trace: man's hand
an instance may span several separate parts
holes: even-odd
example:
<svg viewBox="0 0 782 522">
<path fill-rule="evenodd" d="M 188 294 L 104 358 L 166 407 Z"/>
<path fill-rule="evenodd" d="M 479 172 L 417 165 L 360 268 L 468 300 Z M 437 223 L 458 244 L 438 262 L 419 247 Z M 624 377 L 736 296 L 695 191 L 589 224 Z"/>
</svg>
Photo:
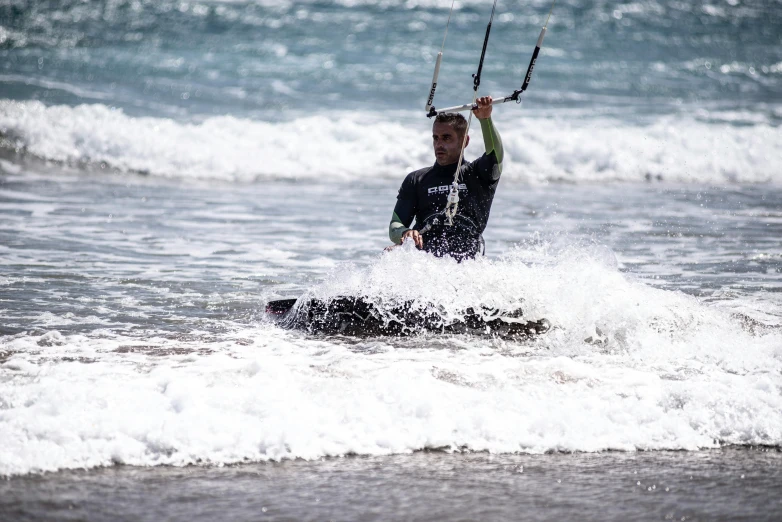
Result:
<svg viewBox="0 0 782 522">
<path fill-rule="evenodd" d="M 423 249 L 423 236 L 416 230 L 410 229 L 405 232 L 402 236 L 402 243 L 404 243 L 407 238 L 412 238 L 415 244 L 418 249 Z"/>
<path fill-rule="evenodd" d="M 491 106 L 493 100 L 491 96 L 480 97 L 477 101 L 476 99 L 477 108 L 473 110 L 473 114 L 479 119 L 486 119 L 490 117 L 492 112 L 492 104 Z"/>
</svg>

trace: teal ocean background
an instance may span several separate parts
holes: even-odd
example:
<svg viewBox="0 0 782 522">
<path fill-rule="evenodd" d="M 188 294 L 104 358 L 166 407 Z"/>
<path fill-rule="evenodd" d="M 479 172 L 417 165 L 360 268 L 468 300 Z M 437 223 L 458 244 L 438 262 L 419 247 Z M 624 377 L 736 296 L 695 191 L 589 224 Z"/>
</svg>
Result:
<svg viewBox="0 0 782 522">
<path fill-rule="evenodd" d="M 440 47 L 450 4 L 447 0 L 401 1 L 311 1 L 203 2 L 123 0 L 99 2 L 66 1 L 50 2 L 10 0 L 0 7 L 0 48 L 3 98 L 22 101 L 39 99 L 48 105 L 105 104 L 135 116 L 163 116 L 186 119 L 229 114 L 241 117 L 283 120 L 304 112 L 414 110 L 424 105 L 436 55 Z M 639 116 L 664 113 L 685 114 L 694 111 L 747 111 L 746 120 L 779 123 L 782 94 L 782 4 L 775 0 L 738 0 L 707 2 L 671 0 L 626 2 L 568 0 L 556 4 L 533 86 L 524 97 L 530 109 L 578 108 L 610 112 L 622 108 Z M 485 94 L 506 94 L 519 87 L 540 29 L 551 6 L 547 1 L 499 1 L 488 52 L 483 87 Z M 491 3 L 468 0 L 456 2 L 450 35 L 446 45 L 438 101 L 451 106 L 469 98 Z"/>
<path fill-rule="evenodd" d="M 351 180 L 366 173 L 389 178 L 428 159 L 428 149 L 419 144 L 429 124 L 422 114 L 451 4 L 446 1 L 310 1 L 204 2 L 166 1 L 44 2 L 12 0 L 0 6 L 0 132 L 3 149 L 68 163 L 94 164 L 169 176 L 243 180 L 259 178 L 334 177 Z M 782 4 L 775 0 L 734 0 L 709 3 L 672 0 L 630 2 L 569 0 L 557 3 L 531 85 L 520 107 L 502 106 L 494 118 L 521 132 L 505 133 L 509 152 L 508 175 L 530 182 L 662 179 L 709 182 L 780 181 L 778 170 L 782 111 Z M 549 2 L 498 2 L 480 93 L 503 97 L 519 87 L 550 6 Z M 435 102 L 441 108 L 471 101 L 472 83 L 491 6 L 484 1 L 456 1 Z M 256 144 L 275 152 L 260 164 L 254 157 Z M 319 159 L 311 163 L 298 152 L 308 146 Z M 95 127 L 101 127 L 101 140 L 94 140 Z"/>
</svg>

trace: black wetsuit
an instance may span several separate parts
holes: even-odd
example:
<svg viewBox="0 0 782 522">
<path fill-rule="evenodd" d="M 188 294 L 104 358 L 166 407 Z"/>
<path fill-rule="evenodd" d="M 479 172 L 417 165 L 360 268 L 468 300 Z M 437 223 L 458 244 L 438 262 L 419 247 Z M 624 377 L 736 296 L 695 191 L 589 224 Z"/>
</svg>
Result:
<svg viewBox="0 0 782 522">
<path fill-rule="evenodd" d="M 390 238 L 396 243 L 401 242 L 401 235 L 408 229 L 415 218 L 415 230 L 423 231 L 424 249 L 438 256 L 450 255 L 459 260 L 472 257 L 483 252 L 482 232 L 486 228 L 494 195 L 500 178 L 502 155 L 502 145 L 489 119 L 486 124 L 482 123 L 487 152 L 475 161 L 462 164 L 460 180 L 458 212 L 451 227 L 447 225 L 443 214 L 454 178 L 456 163 L 444 166 L 438 164 L 415 171 L 407 175 L 400 188 L 390 228 Z"/>
</svg>

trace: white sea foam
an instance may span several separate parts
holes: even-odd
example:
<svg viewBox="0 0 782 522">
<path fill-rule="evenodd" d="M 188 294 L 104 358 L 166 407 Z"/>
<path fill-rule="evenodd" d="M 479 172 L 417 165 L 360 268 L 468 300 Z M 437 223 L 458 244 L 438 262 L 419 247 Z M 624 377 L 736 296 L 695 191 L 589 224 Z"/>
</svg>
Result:
<svg viewBox="0 0 782 522">
<path fill-rule="evenodd" d="M 333 119 L 321 114 L 282 122 L 255 121 L 226 116 L 211 118 L 199 123 L 184 123 L 162 118 L 134 118 L 104 105 L 46 106 L 42 103 L 1 101 L 0 106 L 0 131 L 12 145 L 44 159 L 79 164 L 105 165 L 117 169 L 172 177 L 227 180 L 282 179 L 328 179 L 357 180 L 369 177 L 393 177 L 432 162 L 427 121 L 407 116 L 392 117 L 381 114 L 343 113 Z M 663 116 L 649 123 L 637 124 L 604 117 L 586 117 L 560 111 L 549 117 L 529 116 L 521 112 L 496 116 L 506 150 L 505 178 L 537 183 L 553 181 L 581 182 L 653 180 L 712 183 L 741 182 L 782 182 L 782 133 L 774 126 L 749 115 L 738 126 L 735 111 L 726 117 L 701 111 L 690 117 Z M 468 156 L 480 152 L 479 129 L 475 128 Z"/>
<path fill-rule="evenodd" d="M 546 246 L 515 251 L 503 259 L 468 262 L 458 265 L 402 247 L 366 267 L 341 266 L 314 292 L 325 295 L 358 288 L 367 296 L 421 294 L 455 310 L 469 300 L 522 305 L 529 316 L 546 316 L 558 327 L 534 343 L 520 344 L 496 339 L 433 336 L 404 339 L 345 340 L 308 337 L 264 324 L 227 334 L 221 341 L 175 340 L 153 334 L 139 342 L 110 335 L 95 337 L 54 333 L 9 337 L 2 350 L 11 354 L 0 368 L 0 475 L 125 463 L 139 465 L 243 462 L 353 454 L 380 455 L 436 448 L 499 452 L 579 451 L 705 448 L 725 443 L 782 445 L 782 335 L 773 330 L 750 334 L 725 310 L 708 306 L 682 294 L 651 288 L 618 272 L 610 251 L 572 248 L 554 253 Z"/>
</svg>

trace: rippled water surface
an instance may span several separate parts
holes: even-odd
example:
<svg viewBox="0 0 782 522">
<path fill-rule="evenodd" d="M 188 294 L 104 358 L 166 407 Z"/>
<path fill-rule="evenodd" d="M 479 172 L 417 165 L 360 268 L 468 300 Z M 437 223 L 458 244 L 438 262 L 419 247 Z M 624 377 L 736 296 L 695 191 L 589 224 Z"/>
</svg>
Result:
<svg viewBox="0 0 782 522">
<path fill-rule="evenodd" d="M 337 277 L 348 269 L 340 263 L 352 262 L 364 267 L 378 263 L 380 250 L 387 245 L 384 228 L 396 191 L 396 184 L 376 182 L 321 184 L 309 182 L 259 183 L 248 185 L 166 182 L 117 176 L 49 175 L 26 173 L 3 177 L 3 283 L 11 304 L 3 328 L 8 334 L 55 325 L 68 332 L 88 332 L 108 326 L 130 335 L 148 335 L 149 328 L 176 331 L 252 324 L 259 319 L 260 302 L 275 296 L 298 295 L 327 275 Z M 764 185 L 715 187 L 651 185 L 609 187 L 554 187 L 502 186 L 493 208 L 492 225 L 486 232 L 489 258 L 574 255 L 590 257 L 653 285 L 689 293 L 713 302 L 738 299 L 743 307 L 757 302 L 762 312 L 778 317 L 782 250 L 777 239 L 782 233 L 782 196 L 777 188 Z"/>
<path fill-rule="evenodd" d="M 268 118 L 282 111 L 321 110 L 324 104 L 337 108 L 394 109 L 424 108 L 436 54 L 440 49 L 451 2 L 433 0 L 400 2 L 279 0 L 225 2 L 127 1 L 39 3 L 27 0 L 13 0 L 0 9 L 0 41 L 5 71 L 0 80 L 8 97 L 45 99 L 50 103 L 109 102 L 135 113 L 196 114 L 252 114 Z M 782 57 L 779 48 L 782 25 L 782 7 L 778 1 L 750 0 L 705 3 L 670 0 L 633 2 L 569 0 L 556 5 L 530 97 L 534 107 L 587 106 L 598 110 L 641 105 L 644 112 L 679 111 L 682 104 L 710 107 L 746 108 L 779 119 L 778 105 L 782 84 Z M 520 86 L 534 45 L 551 6 L 549 1 L 520 2 L 498 2 L 484 76 L 486 92 L 505 95 Z M 438 99 L 446 106 L 469 102 L 472 80 L 492 3 L 470 0 L 457 3 L 445 53 Z"/>
</svg>

